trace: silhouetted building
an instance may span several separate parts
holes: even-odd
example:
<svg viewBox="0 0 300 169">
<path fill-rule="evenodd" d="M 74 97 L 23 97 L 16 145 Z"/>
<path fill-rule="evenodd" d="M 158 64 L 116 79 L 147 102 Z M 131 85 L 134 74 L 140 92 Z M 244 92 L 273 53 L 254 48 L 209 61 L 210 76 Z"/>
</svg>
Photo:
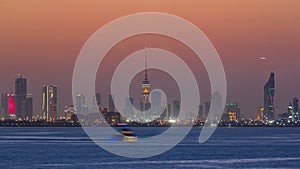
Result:
<svg viewBox="0 0 300 169">
<path fill-rule="evenodd" d="M 159 118 L 161 114 L 163 111 L 162 103 L 162 99 L 161 92 L 159 91 L 152 91 L 151 97 L 150 101 L 151 99 L 151 105 L 150 104 L 146 105 L 146 109 L 150 108 L 150 105 L 152 110 L 152 112 L 151 113 L 153 117 L 151 118 L 154 119 Z M 142 105 L 142 110 L 143 108 L 143 103 Z"/>
<path fill-rule="evenodd" d="M 201 105 L 199 105 L 197 117 L 197 120 L 205 120 L 206 118 L 206 116 L 203 110 L 203 106 Z"/>
<path fill-rule="evenodd" d="M 168 120 L 169 120 L 171 109 L 171 108 L 170 104 L 166 104 L 165 110 L 164 111 L 161 116 L 161 119 Z"/>
<path fill-rule="evenodd" d="M 180 110 L 180 101 L 178 100 L 174 100 L 173 103 L 173 115 L 170 116 L 173 118 L 177 118 L 179 114 Z"/>
<path fill-rule="evenodd" d="M 113 97 L 110 93 L 108 96 L 108 111 L 110 112 L 114 112 L 115 110 L 115 105 L 114 104 Z"/>
<path fill-rule="evenodd" d="M 1 118 L 6 118 L 8 114 L 8 93 L 3 93 L 1 96 Z"/>
<path fill-rule="evenodd" d="M 298 98 L 294 97 L 296 98 L 293 98 L 293 120 L 294 122 L 298 120 L 299 120 L 299 110 L 298 105 L 299 101 Z"/>
<path fill-rule="evenodd" d="M 76 93 L 75 102 L 75 107 L 76 111 L 78 114 L 79 115 L 86 114 L 88 110 L 88 107 L 85 101 L 85 96 L 83 94 L 79 93 L 77 95 Z"/>
<path fill-rule="evenodd" d="M 33 111 L 33 101 L 31 93 L 30 95 L 29 93 L 25 99 L 22 104 L 23 106 L 23 111 L 21 112 L 24 112 L 24 118 L 26 118 L 30 120 L 32 119 Z"/>
<path fill-rule="evenodd" d="M 23 104 L 26 98 L 27 94 L 27 80 L 24 78 L 23 78 L 21 74 L 18 74 L 18 76 L 15 81 L 15 96 L 16 102 L 15 100 L 16 110 L 16 116 L 22 118 L 26 117 L 25 116 L 25 112 L 23 112 Z"/>
<path fill-rule="evenodd" d="M 99 107 L 100 109 L 101 103 L 101 93 L 96 93 L 96 98 L 97 104 Z"/>
<path fill-rule="evenodd" d="M 264 120 L 267 121 L 274 120 L 275 118 L 275 110 L 274 106 L 275 96 L 275 77 L 274 73 L 271 73 L 269 79 L 265 85 L 264 86 Z"/>
<path fill-rule="evenodd" d="M 43 118 L 50 121 L 55 121 L 57 118 L 58 120 L 58 111 L 57 94 L 57 86 L 49 85 L 43 87 L 42 100 L 42 106 Z"/>
</svg>

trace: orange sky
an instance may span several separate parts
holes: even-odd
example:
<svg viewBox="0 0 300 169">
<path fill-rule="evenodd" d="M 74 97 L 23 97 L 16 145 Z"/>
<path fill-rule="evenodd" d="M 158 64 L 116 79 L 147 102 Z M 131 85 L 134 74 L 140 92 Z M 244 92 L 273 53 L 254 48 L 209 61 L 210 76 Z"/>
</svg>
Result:
<svg viewBox="0 0 300 169">
<path fill-rule="evenodd" d="M 17 73 L 21 71 L 28 79 L 28 91 L 34 94 L 35 112 L 40 112 L 41 92 L 41 86 L 45 84 L 55 84 L 59 86 L 60 108 L 71 103 L 71 80 L 74 63 L 82 46 L 89 37 L 102 26 L 116 18 L 133 13 L 153 11 L 171 13 L 188 20 L 200 28 L 210 39 L 219 53 L 224 65 L 228 82 L 228 101 L 239 101 L 243 112 L 250 116 L 254 116 L 255 108 L 263 104 L 263 85 L 267 79 L 270 71 L 275 71 L 276 75 L 277 105 L 279 111 L 284 111 L 293 96 L 299 96 L 300 78 L 298 74 L 300 50 L 299 46 L 300 42 L 300 1 L 296 0 L 229 0 L 219 1 L 215 0 L 175 1 L 160 0 L 152 1 L 129 0 L 111 1 L 52 1 L 48 0 L 37 1 L 0 0 L 0 7 L 0 89 L 1 93 L 14 90 L 13 85 Z M 258 60 L 262 56 L 268 57 L 266 61 Z"/>
</svg>

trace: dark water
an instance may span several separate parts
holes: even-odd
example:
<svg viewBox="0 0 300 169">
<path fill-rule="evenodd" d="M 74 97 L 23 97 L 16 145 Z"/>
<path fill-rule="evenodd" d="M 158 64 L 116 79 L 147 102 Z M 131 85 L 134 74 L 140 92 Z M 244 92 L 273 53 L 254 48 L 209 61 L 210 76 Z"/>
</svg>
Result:
<svg viewBox="0 0 300 169">
<path fill-rule="evenodd" d="M 161 155 L 145 159 L 130 159 L 113 155 L 103 150 L 92 142 L 85 134 L 83 130 L 79 128 L 0 128 L 0 168 L 59 168 L 63 169 L 70 168 L 111 168 L 115 169 L 124 168 L 143 168 L 147 169 L 160 168 L 184 169 L 185 168 L 300 168 L 300 128 L 218 128 L 209 141 L 203 144 L 197 144 L 200 128 L 194 128 L 186 138 L 181 143 L 171 150 Z M 150 128 L 155 132 L 160 132 L 164 128 Z M 144 128 L 142 132 L 147 134 L 151 133 L 148 128 Z"/>
</svg>

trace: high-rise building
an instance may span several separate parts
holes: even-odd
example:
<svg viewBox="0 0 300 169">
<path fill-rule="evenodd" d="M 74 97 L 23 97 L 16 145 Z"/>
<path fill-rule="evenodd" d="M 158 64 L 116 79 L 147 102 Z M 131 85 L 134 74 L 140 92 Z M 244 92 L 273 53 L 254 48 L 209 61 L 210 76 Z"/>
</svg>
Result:
<svg viewBox="0 0 300 169">
<path fill-rule="evenodd" d="M 108 96 L 108 111 L 110 112 L 114 112 L 115 110 L 115 105 L 114 104 L 113 97 L 110 93 Z"/>
<path fill-rule="evenodd" d="M 257 109 L 256 114 L 256 120 L 258 121 L 262 121 L 263 119 L 263 117 L 264 107 L 261 107 Z"/>
<path fill-rule="evenodd" d="M 293 120 L 294 122 L 298 120 L 299 120 L 299 108 L 298 104 L 299 102 L 298 98 L 294 97 L 296 98 L 293 98 Z"/>
<path fill-rule="evenodd" d="M 180 101 L 178 100 L 174 100 L 173 103 L 173 115 L 170 115 L 171 117 L 176 118 L 178 117 L 180 110 Z"/>
<path fill-rule="evenodd" d="M 7 117 L 8 111 L 8 93 L 3 93 L 1 96 L 1 118 L 3 118 Z"/>
<path fill-rule="evenodd" d="M 275 119 L 275 109 L 274 105 L 275 97 L 275 77 L 274 73 L 271 73 L 269 79 L 264 86 L 264 120 L 266 121 L 270 121 Z"/>
<path fill-rule="evenodd" d="M 152 109 L 151 115 L 152 115 L 151 119 L 156 119 L 160 117 L 163 111 L 162 100 L 161 92 L 156 90 L 154 91 L 152 91 L 151 98 L 150 97 L 151 102 L 151 111 Z M 147 110 L 150 106 L 150 104 L 149 104 L 145 106 Z M 141 107 L 143 110 L 144 102 L 142 102 L 142 107 Z"/>
<path fill-rule="evenodd" d="M 203 110 L 203 106 L 201 105 L 199 105 L 197 117 L 196 121 L 197 120 L 205 120 L 206 118 L 206 116 Z"/>
<path fill-rule="evenodd" d="M 205 112 L 206 116 L 209 114 L 211 103 L 210 101 L 206 101 L 205 104 L 205 109 L 204 114 Z M 213 121 L 213 119 L 212 119 L 208 119 L 206 120 Z"/>
<path fill-rule="evenodd" d="M 233 122 L 240 120 L 241 116 L 240 118 L 240 109 L 237 102 L 233 103 L 229 103 L 225 105 L 226 107 L 226 114 L 224 116 L 226 121 Z"/>
<path fill-rule="evenodd" d="M 85 99 L 85 96 L 83 94 L 79 93 L 77 95 L 76 93 L 75 101 L 75 105 L 76 113 L 80 115 L 87 113 L 88 109 Z"/>
<path fill-rule="evenodd" d="M 101 105 L 101 93 L 96 93 L 96 98 L 97 104 L 99 107 L 100 109 Z"/>
<path fill-rule="evenodd" d="M 42 100 L 42 106 L 43 118 L 49 121 L 55 121 L 57 118 L 58 120 L 58 110 L 57 86 L 49 85 L 43 87 Z"/>
<path fill-rule="evenodd" d="M 25 112 L 23 112 L 23 104 L 27 96 L 27 80 L 24 78 L 23 78 L 21 74 L 18 74 L 18 76 L 15 81 L 15 93 L 16 103 L 15 101 L 16 107 L 16 116 L 21 118 L 25 117 Z"/>
<path fill-rule="evenodd" d="M 33 101 L 32 96 L 31 94 L 27 94 L 27 96 L 23 102 L 22 105 L 23 105 L 22 108 L 22 112 L 24 112 L 24 117 L 22 118 L 32 119 L 33 111 Z"/>
<path fill-rule="evenodd" d="M 16 107 L 15 102 L 13 98 L 13 94 L 9 94 L 8 97 L 8 112 L 10 117 L 15 117 L 16 115 Z"/>
</svg>

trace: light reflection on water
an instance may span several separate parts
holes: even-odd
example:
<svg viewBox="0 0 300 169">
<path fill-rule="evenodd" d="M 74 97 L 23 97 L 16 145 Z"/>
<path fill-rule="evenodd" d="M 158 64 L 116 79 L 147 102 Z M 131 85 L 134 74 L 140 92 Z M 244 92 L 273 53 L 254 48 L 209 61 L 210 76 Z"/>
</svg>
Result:
<svg viewBox="0 0 300 169">
<path fill-rule="evenodd" d="M 0 128 L 0 168 L 7 168 L 7 166 L 14 168 L 119 168 L 171 168 L 175 169 L 184 168 L 299 168 L 300 164 L 300 128 L 218 128 L 215 133 L 209 141 L 203 144 L 198 144 L 198 138 L 201 128 L 194 128 L 188 136 L 178 145 L 173 149 L 165 153 L 158 156 L 145 159 L 129 159 L 116 156 L 105 151 L 100 148 L 91 141 L 80 128 Z M 140 135 L 149 136 L 153 132 L 158 133 L 166 129 L 154 127 L 133 129 Z M 103 139 L 99 138 L 102 141 L 108 141 Z"/>
</svg>

